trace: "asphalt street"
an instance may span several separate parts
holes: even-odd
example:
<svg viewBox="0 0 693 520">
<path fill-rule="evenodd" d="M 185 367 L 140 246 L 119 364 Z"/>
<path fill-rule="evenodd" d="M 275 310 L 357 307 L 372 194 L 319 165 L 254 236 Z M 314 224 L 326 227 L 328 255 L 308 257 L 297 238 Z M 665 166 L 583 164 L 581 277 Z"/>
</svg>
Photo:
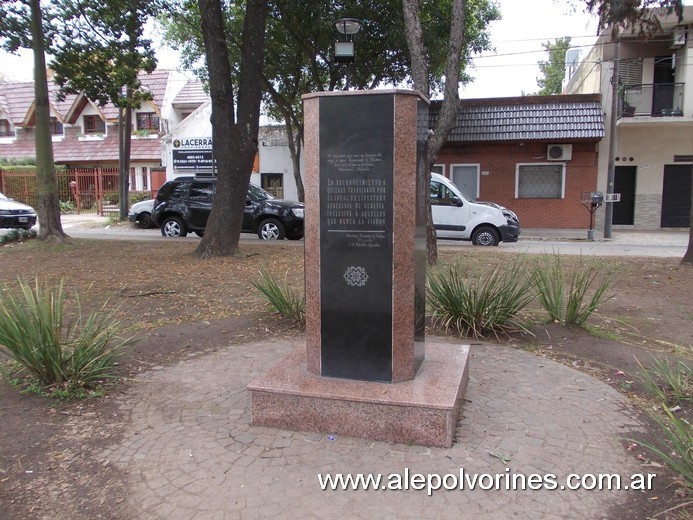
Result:
<svg viewBox="0 0 693 520">
<path fill-rule="evenodd" d="M 689 228 L 673 229 L 669 228 L 644 231 L 635 231 L 631 229 L 614 229 L 611 238 L 605 239 L 599 230 L 594 230 L 594 241 L 587 240 L 587 230 L 573 229 L 523 229 L 520 240 L 515 243 L 503 243 L 492 249 L 498 253 L 519 252 L 595 256 L 683 257 L 688 246 Z M 201 239 L 195 233 L 183 238 L 162 237 L 159 229 L 142 229 L 131 223 L 110 224 L 109 219 L 95 215 L 63 215 L 61 219 L 65 232 L 74 238 L 93 239 L 138 240 L 150 241 L 161 240 L 197 241 Z M 439 249 L 450 249 L 473 248 L 470 242 L 450 240 L 438 240 Z M 241 243 L 261 242 L 254 234 L 241 234 Z M 286 241 L 282 245 L 299 247 L 303 247 L 303 241 Z M 265 242 L 270 247 L 272 242 Z"/>
</svg>

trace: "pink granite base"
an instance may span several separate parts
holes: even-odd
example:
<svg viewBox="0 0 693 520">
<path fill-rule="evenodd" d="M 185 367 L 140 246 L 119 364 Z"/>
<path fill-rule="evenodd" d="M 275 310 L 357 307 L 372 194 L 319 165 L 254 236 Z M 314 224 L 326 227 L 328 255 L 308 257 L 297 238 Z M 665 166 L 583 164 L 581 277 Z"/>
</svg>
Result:
<svg viewBox="0 0 693 520">
<path fill-rule="evenodd" d="M 453 444 L 461 404 L 468 380 L 468 345 L 426 343 L 426 357 L 414 380 L 397 383 L 383 383 L 327 378 L 310 373 L 306 368 L 306 350 L 302 347 L 293 351 L 270 370 L 268 374 L 248 385 L 251 401 L 251 424 L 285 429 L 347 435 L 367 439 L 428 446 L 449 447 Z"/>
</svg>

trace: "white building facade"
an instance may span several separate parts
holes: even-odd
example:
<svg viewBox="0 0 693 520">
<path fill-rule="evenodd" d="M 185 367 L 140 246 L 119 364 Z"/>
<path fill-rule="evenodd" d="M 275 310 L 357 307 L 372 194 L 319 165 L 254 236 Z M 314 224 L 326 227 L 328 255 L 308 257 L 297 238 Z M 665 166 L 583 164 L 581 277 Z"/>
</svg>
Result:
<svg viewBox="0 0 693 520">
<path fill-rule="evenodd" d="M 186 175 L 216 175 L 212 162 L 213 148 L 211 118 L 211 103 L 207 102 L 189 115 L 186 119 L 174 127 L 162 140 L 162 163 L 165 167 L 167 180 Z M 250 181 L 266 190 L 278 198 L 290 200 L 298 200 L 298 192 L 292 166 L 292 162 L 284 125 L 267 125 L 260 128 L 258 139 L 258 154 Z"/>
<path fill-rule="evenodd" d="M 613 192 L 620 194 L 621 201 L 614 203 L 612 225 L 646 229 L 690 226 L 691 195 L 693 178 L 693 7 L 686 7 L 681 22 L 673 15 L 661 17 L 662 30 L 644 41 L 626 31 L 614 42 L 609 32 L 604 33 L 568 79 L 564 90 L 566 94 L 601 92 L 606 126 L 606 136 L 599 144 L 598 190 L 607 192 L 611 136 L 611 119 L 616 118 Z M 617 112 L 612 114 L 612 79 L 615 55 L 619 56 L 619 78 Z"/>
</svg>

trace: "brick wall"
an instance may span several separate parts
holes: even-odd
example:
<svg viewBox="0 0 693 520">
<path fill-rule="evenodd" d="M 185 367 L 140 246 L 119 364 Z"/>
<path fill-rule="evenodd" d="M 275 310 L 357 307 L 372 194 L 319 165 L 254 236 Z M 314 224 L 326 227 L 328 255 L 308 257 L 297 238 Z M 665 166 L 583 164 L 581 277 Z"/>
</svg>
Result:
<svg viewBox="0 0 693 520">
<path fill-rule="evenodd" d="M 543 199 L 515 198 L 517 163 L 546 163 L 547 142 L 532 142 L 528 143 L 467 143 L 444 147 L 437 157 L 436 164 L 445 164 L 446 175 L 450 176 L 450 164 L 480 164 L 479 200 L 496 202 L 516 212 L 523 228 L 589 228 L 589 213 L 579 200 L 582 192 L 596 191 L 598 170 L 596 144 L 592 142 L 572 142 L 572 160 L 566 161 L 565 194 L 564 199 Z"/>
</svg>

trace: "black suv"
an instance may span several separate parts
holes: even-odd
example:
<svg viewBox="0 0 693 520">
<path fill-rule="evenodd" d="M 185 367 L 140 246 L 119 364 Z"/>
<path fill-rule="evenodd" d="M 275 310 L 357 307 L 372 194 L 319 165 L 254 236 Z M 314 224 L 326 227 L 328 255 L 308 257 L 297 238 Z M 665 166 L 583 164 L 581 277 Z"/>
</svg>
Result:
<svg viewBox="0 0 693 520">
<path fill-rule="evenodd" d="M 165 183 L 158 191 L 152 210 L 151 217 L 154 224 L 161 227 L 162 236 L 185 237 L 189 231 L 203 236 L 216 188 L 216 178 L 179 177 Z M 276 199 L 264 190 L 253 184 L 249 184 L 242 228 L 242 232 L 256 233 L 260 239 L 269 240 L 285 239 L 298 240 L 304 236 L 304 204 L 298 202 Z"/>
</svg>

